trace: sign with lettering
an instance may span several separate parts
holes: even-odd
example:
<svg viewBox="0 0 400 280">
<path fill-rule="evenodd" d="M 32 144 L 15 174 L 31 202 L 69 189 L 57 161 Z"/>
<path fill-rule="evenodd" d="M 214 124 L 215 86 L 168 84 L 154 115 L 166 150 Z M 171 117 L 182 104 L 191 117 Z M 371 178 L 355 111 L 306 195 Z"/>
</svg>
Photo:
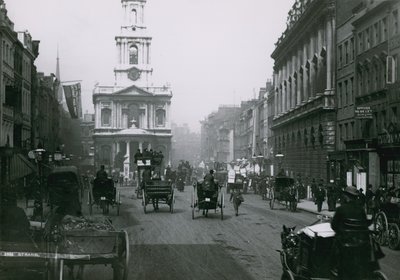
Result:
<svg viewBox="0 0 400 280">
<path fill-rule="evenodd" d="M 371 108 L 372 107 L 366 106 L 355 107 L 355 118 L 360 119 L 371 119 L 373 118 L 372 113 L 373 112 Z"/>
</svg>

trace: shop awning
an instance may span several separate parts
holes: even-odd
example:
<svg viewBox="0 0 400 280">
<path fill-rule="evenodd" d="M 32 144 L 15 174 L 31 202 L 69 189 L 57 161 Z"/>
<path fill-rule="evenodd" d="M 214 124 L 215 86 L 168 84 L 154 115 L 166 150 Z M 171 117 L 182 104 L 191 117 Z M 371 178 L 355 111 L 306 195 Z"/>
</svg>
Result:
<svg viewBox="0 0 400 280">
<path fill-rule="evenodd" d="M 12 181 L 26 176 L 29 175 L 37 170 L 36 166 L 21 154 L 15 154 L 11 157 L 10 164 L 10 180 Z"/>
</svg>

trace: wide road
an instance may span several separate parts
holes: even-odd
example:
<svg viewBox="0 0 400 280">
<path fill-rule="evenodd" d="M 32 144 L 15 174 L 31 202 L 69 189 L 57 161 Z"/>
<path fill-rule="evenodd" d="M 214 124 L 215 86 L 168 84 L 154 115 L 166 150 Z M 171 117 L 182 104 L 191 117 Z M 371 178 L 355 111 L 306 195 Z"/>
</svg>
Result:
<svg viewBox="0 0 400 280">
<path fill-rule="evenodd" d="M 306 212 L 291 213 L 283 208 L 270 210 L 260 197 L 252 194 L 244 195 L 245 201 L 241 207 L 238 218 L 234 215 L 233 207 L 229 200 L 229 196 L 225 197 L 224 219 L 221 220 L 220 213 L 212 211 L 207 218 L 196 212 L 196 217 L 192 221 L 190 202 L 193 187 L 185 187 L 185 192 L 176 192 L 175 211 L 171 214 L 167 205 L 160 205 L 159 212 L 154 212 L 151 205 L 147 205 L 148 211 L 145 215 L 140 200 L 135 197 L 132 189 L 126 187 L 122 191 L 123 198 L 122 203 L 121 214 L 118 218 L 112 209 L 110 215 L 116 229 L 126 229 L 130 235 L 131 251 L 129 273 L 129 279 L 149 279 L 178 280 L 197 279 L 201 280 L 222 279 L 280 279 L 282 271 L 279 255 L 276 250 L 281 248 L 280 235 L 283 225 L 302 227 L 310 224 L 316 220 L 316 216 Z M 382 269 L 390 279 L 400 279 L 399 272 L 400 251 L 394 251 L 384 248 L 386 256 L 381 262 Z M 96 266 L 85 268 L 85 279 L 112 279 L 110 268 Z"/>
</svg>

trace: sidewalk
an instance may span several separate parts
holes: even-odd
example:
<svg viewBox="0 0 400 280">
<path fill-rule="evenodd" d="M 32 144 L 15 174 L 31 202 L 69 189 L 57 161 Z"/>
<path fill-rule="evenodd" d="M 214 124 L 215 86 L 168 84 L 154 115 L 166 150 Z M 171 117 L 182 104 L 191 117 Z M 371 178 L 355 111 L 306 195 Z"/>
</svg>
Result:
<svg viewBox="0 0 400 280">
<path fill-rule="evenodd" d="M 325 215 L 331 217 L 335 214 L 335 211 L 328 211 L 328 206 L 326 201 L 324 201 L 322 207 L 322 211 L 320 212 L 317 211 L 317 205 L 312 201 L 304 199 L 301 199 L 297 206 L 297 209 L 316 214 Z M 337 207 L 340 205 L 338 204 L 335 206 Z"/>
</svg>

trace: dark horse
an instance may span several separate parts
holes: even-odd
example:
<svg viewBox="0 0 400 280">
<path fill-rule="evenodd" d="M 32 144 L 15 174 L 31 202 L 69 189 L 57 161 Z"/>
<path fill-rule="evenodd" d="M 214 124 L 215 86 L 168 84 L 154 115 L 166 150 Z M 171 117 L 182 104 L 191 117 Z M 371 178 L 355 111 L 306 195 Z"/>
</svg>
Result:
<svg viewBox="0 0 400 280">
<path fill-rule="evenodd" d="M 288 208 L 293 212 L 295 212 L 297 209 L 298 195 L 298 190 L 297 186 L 293 185 L 291 185 L 289 186 L 284 188 L 283 193 L 283 198 L 285 202 L 286 208 Z"/>
<path fill-rule="evenodd" d="M 285 261 L 287 265 L 291 270 L 295 271 L 295 268 L 297 259 L 299 240 L 299 238 L 295 231 L 296 226 L 292 227 L 287 227 L 283 224 L 283 230 L 281 233 L 281 241 L 282 249 L 287 253 L 285 254 L 286 258 L 284 261 Z"/>
</svg>

